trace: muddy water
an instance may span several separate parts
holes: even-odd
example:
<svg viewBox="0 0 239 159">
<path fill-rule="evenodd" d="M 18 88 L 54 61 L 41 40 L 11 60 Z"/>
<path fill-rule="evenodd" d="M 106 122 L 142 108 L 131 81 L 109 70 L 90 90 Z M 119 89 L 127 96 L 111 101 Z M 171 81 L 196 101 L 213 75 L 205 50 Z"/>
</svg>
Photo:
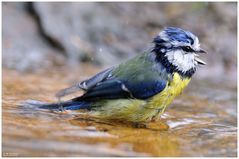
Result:
<svg viewBox="0 0 239 159">
<path fill-rule="evenodd" d="M 157 129 L 134 128 L 126 124 L 100 121 L 88 119 L 82 114 L 77 113 L 73 111 L 61 112 L 52 112 L 19 106 L 20 103 L 28 99 L 33 99 L 48 102 L 52 102 L 56 101 L 54 94 L 59 90 L 68 86 L 76 80 L 82 80 L 99 70 L 90 67 L 86 67 L 78 72 L 68 72 L 64 70 L 52 70 L 47 73 L 25 74 L 21 74 L 8 70 L 3 70 L 2 119 L 2 129 L 3 139 L 2 148 L 3 156 L 237 156 L 237 104 L 236 85 L 232 86 L 226 86 L 222 84 L 216 84 L 207 80 L 201 81 L 193 80 L 189 87 L 183 94 L 174 101 L 163 116 L 160 122 L 152 123 Z M 67 97 L 70 98 L 74 95 Z"/>
</svg>

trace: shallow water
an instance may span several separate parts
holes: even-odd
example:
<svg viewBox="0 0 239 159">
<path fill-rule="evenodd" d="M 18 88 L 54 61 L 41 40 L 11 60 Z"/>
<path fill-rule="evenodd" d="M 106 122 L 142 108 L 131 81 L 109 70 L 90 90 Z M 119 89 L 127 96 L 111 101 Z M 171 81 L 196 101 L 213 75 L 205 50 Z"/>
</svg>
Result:
<svg viewBox="0 0 239 159">
<path fill-rule="evenodd" d="M 30 99 L 38 100 L 46 102 L 56 102 L 55 93 L 61 89 L 67 87 L 76 80 L 80 80 L 85 79 L 99 70 L 88 66 L 77 72 L 68 72 L 65 70 L 52 70 L 47 73 L 43 72 L 34 74 L 21 74 L 8 70 L 3 70 L 3 90 L 2 109 L 3 121 L 2 130 L 3 136 L 2 146 L 3 156 L 237 156 L 237 104 L 236 85 L 228 86 L 207 81 L 209 80 L 201 81 L 193 80 L 189 86 L 180 97 L 176 98 L 163 115 L 161 121 L 151 124 L 156 126 L 159 130 L 154 129 L 136 128 L 126 124 L 120 123 L 99 121 L 88 119 L 82 114 L 77 113 L 73 111 L 61 112 L 52 112 L 45 110 L 40 110 L 19 106 L 24 101 Z M 74 97 L 72 95 L 66 98 Z"/>
</svg>

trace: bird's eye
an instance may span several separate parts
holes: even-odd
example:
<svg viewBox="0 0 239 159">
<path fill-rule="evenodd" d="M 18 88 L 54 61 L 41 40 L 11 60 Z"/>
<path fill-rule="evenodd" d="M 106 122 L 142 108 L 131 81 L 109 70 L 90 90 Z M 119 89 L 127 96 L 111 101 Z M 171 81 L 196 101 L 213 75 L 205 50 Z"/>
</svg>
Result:
<svg viewBox="0 0 239 159">
<path fill-rule="evenodd" d="M 191 47 L 187 46 L 183 46 L 182 49 L 183 51 L 188 52 L 194 52 L 194 51 Z"/>
</svg>

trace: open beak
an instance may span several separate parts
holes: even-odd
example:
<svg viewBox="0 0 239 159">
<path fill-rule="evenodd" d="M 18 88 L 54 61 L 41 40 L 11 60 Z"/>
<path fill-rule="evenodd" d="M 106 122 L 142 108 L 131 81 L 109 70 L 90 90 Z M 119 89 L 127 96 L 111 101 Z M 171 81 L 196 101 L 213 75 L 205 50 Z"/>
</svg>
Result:
<svg viewBox="0 0 239 159">
<path fill-rule="evenodd" d="M 202 65 L 206 65 L 206 62 L 205 62 L 198 58 L 195 58 L 195 60 L 196 60 L 198 64 Z"/>
<path fill-rule="evenodd" d="M 202 65 L 206 65 L 206 62 L 205 62 L 198 58 L 199 55 L 197 54 L 201 53 L 205 53 L 207 52 L 202 49 L 200 49 L 200 50 L 195 52 L 197 56 L 195 57 L 195 61 L 196 60 L 198 64 Z"/>
<path fill-rule="evenodd" d="M 197 51 L 195 52 L 197 53 L 207 53 L 205 50 L 201 49 Z"/>
</svg>

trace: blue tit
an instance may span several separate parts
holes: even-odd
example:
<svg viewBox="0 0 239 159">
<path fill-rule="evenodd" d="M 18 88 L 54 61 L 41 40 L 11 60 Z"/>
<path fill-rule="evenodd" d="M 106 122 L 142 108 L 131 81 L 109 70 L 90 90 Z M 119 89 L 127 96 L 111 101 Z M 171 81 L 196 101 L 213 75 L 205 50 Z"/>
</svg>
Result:
<svg viewBox="0 0 239 159">
<path fill-rule="evenodd" d="M 153 40 L 153 46 L 149 49 L 136 57 L 116 66 L 114 66 L 99 73 L 94 76 L 71 87 L 63 90 L 57 93 L 58 98 L 80 90 L 84 91 L 83 95 L 65 102 L 41 105 L 41 108 L 52 109 L 58 109 L 60 107 L 66 110 L 77 110 L 86 109 L 88 114 L 98 118 L 127 121 L 137 123 L 143 123 L 159 119 L 160 115 L 164 112 L 166 107 L 172 102 L 175 97 L 179 95 L 188 84 L 199 65 L 205 65 L 205 62 L 199 59 L 199 54 L 206 52 L 200 48 L 198 37 L 188 31 L 173 27 L 168 27 L 161 31 Z"/>
</svg>

